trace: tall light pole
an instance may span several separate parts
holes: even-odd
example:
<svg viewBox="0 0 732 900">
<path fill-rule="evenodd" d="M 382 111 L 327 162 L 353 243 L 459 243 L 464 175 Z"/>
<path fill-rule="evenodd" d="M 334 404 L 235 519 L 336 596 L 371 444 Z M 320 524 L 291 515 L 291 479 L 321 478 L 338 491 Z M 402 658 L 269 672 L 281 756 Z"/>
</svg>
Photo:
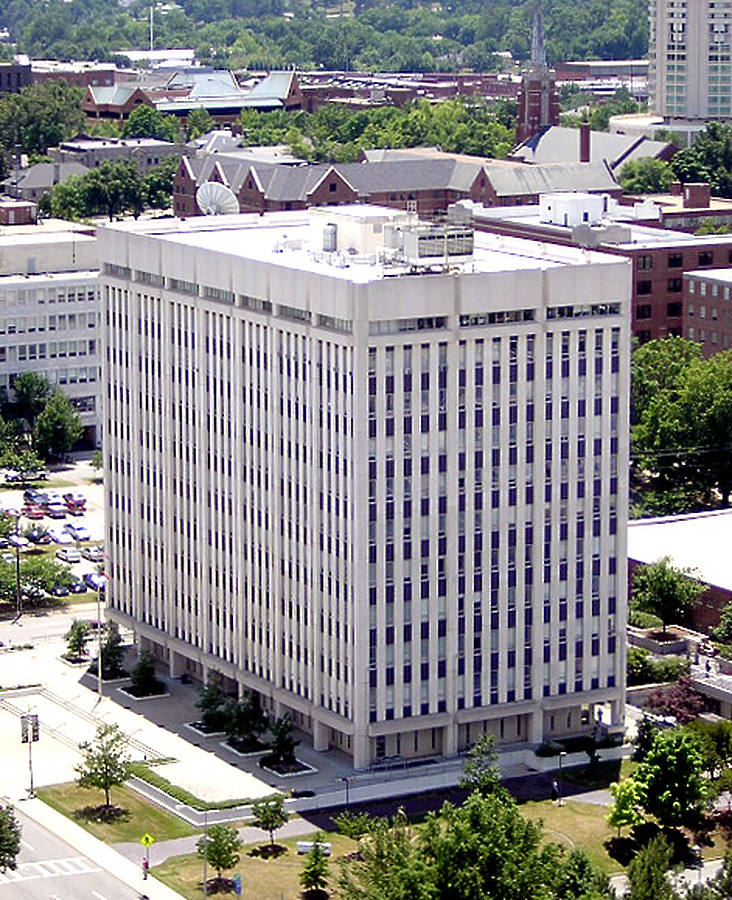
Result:
<svg viewBox="0 0 732 900">
<path fill-rule="evenodd" d="M 102 629 L 100 599 L 101 591 L 97 590 L 97 624 L 98 646 L 98 696 L 98 703 L 101 703 L 103 698 L 103 685 L 102 662 Z"/>
<path fill-rule="evenodd" d="M 558 791 L 558 800 L 557 805 L 560 806 L 564 805 L 564 801 L 562 797 L 562 770 L 563 760 L 566 755 L 566 751 L 561 751 L 559 754 L 559 768 Z"/>
<path fill-rule="evenodd" d="M 208 859 L 208 834 L 207 813 L 207 809 L 204 809 L 204 845 L 205 851 L 203 854 L 203 897 L 208 898 L 207 881 L 207 875 L 208 869 L 207 865 Z"/>
</svg>

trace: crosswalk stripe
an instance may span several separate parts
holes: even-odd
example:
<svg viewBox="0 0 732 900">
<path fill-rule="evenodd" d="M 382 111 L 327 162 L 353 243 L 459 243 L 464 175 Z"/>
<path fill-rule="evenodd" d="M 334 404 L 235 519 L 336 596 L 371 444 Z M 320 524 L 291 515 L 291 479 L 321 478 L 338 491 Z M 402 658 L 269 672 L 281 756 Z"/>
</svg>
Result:
<svg viewBox="0 0 732 900">
<path fill-rule="evenodd" d="M 53 860 L 43 860 L 20 864 L 17 870 L 9 870 L 0 873 L 0 884 L 45 878 L 62 877 L 91 873 L 102 871 L 97 867 L 92 866 L 89 860 L 83 857 L 65 858 Z"/>
</svg>

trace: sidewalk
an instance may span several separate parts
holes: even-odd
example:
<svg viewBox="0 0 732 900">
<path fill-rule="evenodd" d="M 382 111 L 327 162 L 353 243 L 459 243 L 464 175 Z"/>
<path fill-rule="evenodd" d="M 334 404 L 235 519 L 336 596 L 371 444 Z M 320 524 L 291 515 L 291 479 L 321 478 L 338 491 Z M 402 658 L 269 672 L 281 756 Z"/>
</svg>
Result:
<svg viewBox="0 0 732 900">
<path fill-rule="evenodd" d="M 676 888 L 690 888 L 697 884 L 705 883 L 715 877 L 722 867 L 723 859 L 713 859 L 705 860 L 702 867 L 696 866 L 683 869 L 672 875 L 672 880 Z M 626 874 L 618 874 L 610 878 L 611 885 L 618 897 L 622 897 L 627 893 L 629 886 Z"/>
<path fill-rule="evenodd" d="M 112 847 L 97 839 L 72 821 L 37 799 L 22 801 L 21 808 L 24 814 L 63 839 L 94 863 L 130 887 L 136 887 L 151 900 L 181 900 L 181 895 L 166 886 L 151 875 L 143 881 L 139 862 L 141 851 L 138 844 L 135 849 L 135 857 L 134 861 L 127 858 Z"/>
</svg>

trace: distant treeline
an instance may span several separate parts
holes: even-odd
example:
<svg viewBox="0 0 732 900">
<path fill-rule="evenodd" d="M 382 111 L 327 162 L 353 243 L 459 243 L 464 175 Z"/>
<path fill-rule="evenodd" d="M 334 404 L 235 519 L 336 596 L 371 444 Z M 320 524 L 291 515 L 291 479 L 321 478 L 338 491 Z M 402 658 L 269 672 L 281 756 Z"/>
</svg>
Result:
<svg viewBox="0 0 732 900">
<path fill-rule="evenodd" d="M 499 52 L 508 51 L 517 59 L 526 59 L 530 53 L 533 0 L 454 0 L 438 9 L 431 3 L 414 0 L 361 0 L 324 4 L 302 0 L 179 0 L 179 5 L 154 11 L 155 47 L 193 47 L 202 63 L 259 69 L 288 67 L 385 71 L 494 71 L 503 65 Z M 149 40 L 149 0 L 18 0 L 0 4 L 0 27 L 8 27 L 18 50 L 39 58 L 108 60 L 123 47 L 145 48 Z M 549 62 L 569 59 L 642 57 L 647 51 L 647 0 L 545 0 L 544 21 Z"/>
</svg>

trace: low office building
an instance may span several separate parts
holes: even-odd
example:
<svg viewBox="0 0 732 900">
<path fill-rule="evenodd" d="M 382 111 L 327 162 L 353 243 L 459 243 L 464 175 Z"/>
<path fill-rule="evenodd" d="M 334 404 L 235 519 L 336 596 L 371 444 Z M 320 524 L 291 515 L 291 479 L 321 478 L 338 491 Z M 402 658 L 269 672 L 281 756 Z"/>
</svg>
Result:
<svg viewBox="0 0 732 900">
<path fill-rule="evenodd" d="M 18 225 L 0 226 L 0 392 L 10 390 L 18 373 L 32 371 L 44 375 L 67 394 L 80 414 L 87 442 L 94 446 L 101 442 L 101 373 L 99 277 L 96 244 L 93 228 L 48 219 L 41 225 Z"/>
<path fill-rule="evenodd" d="M 286 213 L 114 224 L 100 231 L 105 323 L 107 537 L 110 615 L 170 665 L 172 675 L 222 672 L 230 687 L 257 692 L 269 712 L 290 712 L 318 749 L 339 748 L 360 768 L 385 756 L 420 758 L 455 755 L 486 732 L 505 744 L 584 733 L 599 704 L 606 724 L 622 725 L 624 704 L 630 265 L 619 257 L 476 233 L 462 226 L 431 226 L 397 209 L 355 206 Z"/>
</svg>

